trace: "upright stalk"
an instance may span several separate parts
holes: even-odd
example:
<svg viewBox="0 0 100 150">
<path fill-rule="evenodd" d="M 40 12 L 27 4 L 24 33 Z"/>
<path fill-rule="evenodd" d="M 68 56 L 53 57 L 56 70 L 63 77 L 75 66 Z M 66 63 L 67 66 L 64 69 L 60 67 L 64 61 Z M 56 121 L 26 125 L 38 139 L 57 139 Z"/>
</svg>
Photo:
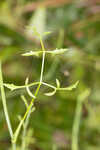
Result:
<svg viewBox="0 0 100 150">
<path fill-rule="evenodd" d="M 13 134 L 12 127 L 10 121 L 7 107 L 6 100 L 5 92 L 3 84 L 3 78 L 2 73 L 1 60 L 0 63 L 0 80 L 1 94 L 2 100 L 4 112 L 7 124 L 9 132 L 11 139 L 13 138 Z M 15 144 L 12 144 L 12 149 L 15 150 L 16 150 L 16 148 Z"/>
<path fill-rule="evenodd" d="M 29 121 L 30 116 L 32 107 L 32 105 L 30 105 L 30 108 L 29 108 L 25 122 L 23 125 L 24 128 L 22 138 L 23 136 L 22 143 L 22 150 L 24 150 L 26 146 L 25 140 L 26 132 Z M 45 56 L 45 52 L 43 52 L 42 62 L 41 73 L 40 77 L 40 81 L 35 93 L 35 97 L 36 97 L 39 91 L 40 87 L 42 83 L 43 78 L 44 64 Z M 32 103 L 31 104 L 33 103 L 34 99 L 32 99 Z"/>
<path fill-rule="evenodd" d="M 44 68 L 45 54 L 45 49 L 44 44 L 42 40 L 42 37 L 40 35 L 39 39 L 40 37 L 40 42 L 43 53 L 42 58 L 42 65 L 41 70 L 40 81 L 35 93 L 35 96 L 37 96 L 39 90 L 43 80 L 43 76 Z"/>
<path fill-rule="evenodd" d="M 82 101 L 79 100 L 81 99 L 78 99 L 76 108 L 75 117 L 73 125 L 72 134 L 72 150 L 78 150 L 78 137 L 79 129 L 80 121 L 82 110 Z"/>
<path fill-rule="evenodd" d="M 24 115 L 17 128 L 14 134 L 12 142 L 15 143 L 16 143 L 17 139 L 18 136 L 22 126 L 24 122 L 27 117 L 27 116 L 32 108 L 33 104 L 34 104 L 34 100 L 35 100 L 33 97 Z M 44 66 L 45 56 L 45 50 L 43 42 L 41 37 L 40 36 L 40 41 L 43 52 L 42 59 L 41 73 L 40 77 L 40 81 L 34 95 L 36 98 L 37 96 L 42 83 L 43 79 Z"/>
<path fill-rule="evenodd" d="M 78 141 L 79 131 L 80 123 L 82 112 L 82 108 L 83 102 L 89 95 L 90 94 L 90 90 L 88 89 L 86 89 L 83 93 L 78 96 L 76 109 L 74 123 L 73 122 L 72 136 L 72 150 L 78 150 L 79 149 L 78 146 Z"/>
<path fill-rule="evenodd" d="M 12 150 L 16 150 L 16 143 L 12 143 Z"/>
<path fill-rule="evenodd" d="M 23 128 L 22 139 L 22 143 L 21 150 L 25 150 L 26 146 L 26 140 L 25 140 L 27 129 L 29 123 L 29 119 L 31 114 L 31 110 L 30 110 L 27 116 L 24 124 L 23 123 Z"/>
</svg>

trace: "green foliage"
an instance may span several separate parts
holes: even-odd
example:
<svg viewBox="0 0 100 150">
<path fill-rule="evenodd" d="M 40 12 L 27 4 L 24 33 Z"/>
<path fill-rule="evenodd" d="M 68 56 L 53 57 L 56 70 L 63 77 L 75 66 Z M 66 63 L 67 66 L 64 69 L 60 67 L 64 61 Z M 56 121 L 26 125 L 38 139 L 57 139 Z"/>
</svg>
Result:
<svg viewBox="0 0 100 150">
<path fill-rule="evenodd" d="M 41 149 L 46 150 L 57 149 L 70 150 L 72 141 L 72 130 L 74 120 L 77 116 L 75 111 L 79 102 L 78 97 L 88 89 L 92 90 L 89 96 L 85 98 L 88 99 L 81 102 L 81 117 L 79 117 L 78 132 L 78 150 L 89 150 L 100 149 L 100 141 L 99 143 L 100 135 L 100 118 L 99 120 L 100 112 L 100 49 L 100 29 L 99 0 L 87 2 L 79 1 L 65 1 L 63 6 L 63 1 L 60 0 L 56 2 L 47 0 L 43 1 L 37 0 L 33 2 L 32 0 L 28 1 L 24 0 L 12 1 L 14 0 L 0 0 L 0 61 L 2 61 L 2 65 L 4 82 L 3 85 L 5 89 L 8 110 L 14 132 L 23 115 L 30 103 L 30 91 L 34 96 L 34 92 L 39 84 L 40 73 L 42 57 L 43 53 L 40 47 L 40 36 L 36 38 L 34 26 L 34 23 L 38 32 L 41 33 L 41 37 L 45 43 L 46 50 L 50 53 L 46 53 L 44 74 L 43 77 L 45 82 L 42 82 L 40 90 L 37 97 L 34 102 L 34 107 L 37 109 L 31 115 L 27 129 L 27 131 L 31 128 L 33 133 L 31 138 L 35 138 L 34 143 L 29 143 L 26 149 Z M 4 118 L 1 97 L 1 92 L 0 95 L 0 149 L 4 150 L 10 147 L 10 142 L 7 127 Z M 64 87 L 69 87 L 78 80 L 80 81 L 77 89 L 72 91 L 60 90 L 54 90 Z M 19 136 L 17 144 L 17 149 L 21 148 L 22 144 L 22 140 L 24 128 L 22 124 L 22 129 L 20 133 L 22 136 Z M 53 55 L 54 48 L 58 48 L 54 50 L 67 49 L 63 54 Z M 29 53 L 31 52 L 39 56 L 22 57 L 22 54 Z M 27 77 L 29 78 L 28 84 L 24 84 Z M 46 92 L 53 97 L 45 96 Z M 29 2 L 35 4 L 29 6 Z M 50 35 L 48 32 L 47 31 L 52 31 Z M 29 94 L 27 92 L 27 87 L 28 87 Z M 62 51 L 54 51 L 58 53 Z M 19 99 L 21 94 L 21 100 Z"/>
<path fill-rule="evenodd" d="M 23 132 L 22 145 L 22 149 L 23 149 L 27 148 L 26 143 L 25 136 L 27 136 L 26 133 L 27 127 L 29 120 L 31 112 L 33 112 L 35 109 L 34 105 L 34 101 L 37 97 L 39 91 L 42 84 L 46 86 L 48 86 L 54 89 L 54 91 L 49 93 L 45 93 L 46 96 L 51 96 L 55 94 L 57 90 L 72 90 L 72 89 L 77 87 L 78 82 L 75 83 L 75 84 L 68 87 L 62 88 L 60 87 L 60 83 L 58 79 L 56 79 L 56 81 L 57 87 L 53 86 L 50 84 L 43 82 L 43 78 L 44 66 L 45 57 L 46 53 L 50 53 L 55 55 L 56 54 L 60 54 L 64 53 L 67 49 L 62 49 L 58 50 L 58 49 L 51 52 L 52 51 L 46 51 L 40 34 L 38 33 L 36 29 L 34 30 L 36 35 L 40 38 L 40 40 L 42 50 L 38 52 L 32 52 L 23 54 L 23 56 L 38 55 L 41 51 L 42 55 L 42 63 L 41 70 L 40 81 L 38 83 L 36 91 L 35 90 L 35 94 L 32 93 L 29 88 L 28 81 L 29 83 L 29 78 L 26 78 L 24 86 L 17 86 L 13 84 L 7 84 L 3 83 L 2 73 L 1 66 L 0 69 L 0 79 L 1 91 L 3 106 L 5 114 L 5 116 L 9 131 L 11 139 L 12 145 L 12 150 L 16 150 L 16 143 L 22 127 L 22 125 L 24 130 Z M 26 99 L 22 95 L 22 98 L 26 106 L 26 111 L 23 117 L 20 117 L 20 121 L 19 124 L 16 129 L 14 133 L 13 134 L 13 129 L 12 129 L 8 113 L 7 108 L 5 95 L 4 86 L 12 90 L 13 90 L 25 87 L 28 94 L 32 99 L 29 105 L 28 104 Z M 30 85 L 36 85 L 37 83 L 37 82 L 33 82 L 35 83 L 31 83 Z"/>
</svg>

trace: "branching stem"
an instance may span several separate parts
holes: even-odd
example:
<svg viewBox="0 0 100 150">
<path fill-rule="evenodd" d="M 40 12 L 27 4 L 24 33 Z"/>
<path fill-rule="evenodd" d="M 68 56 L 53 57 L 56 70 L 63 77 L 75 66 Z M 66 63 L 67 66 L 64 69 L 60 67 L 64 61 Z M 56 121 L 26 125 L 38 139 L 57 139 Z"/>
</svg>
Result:
<svg viewBox="0 0 100 150">
<path fill-rule="evenodd" d="M 34 100 L 36 99 L 32 98 L 31 102 L 26 111 L 24 116 L 23 117 L 18 126 L 13 137 L 12 143 L 13 142 L 14 144 L 17 140 L 19 134 L 22 126 L 30 111 L 31 110 L 34 103 Z M 38 93 L 42 83 L 43 79 L 44 66 L 45 56 L 45 50 L 43 42 L 41 37 L 40 36 L 40 41 L 43 52 L 42 59 L 42 65 L 41 70 L 40 81 L 37 88 L 35 93 L 34 96 L 37 97 Z"/>
</svg>

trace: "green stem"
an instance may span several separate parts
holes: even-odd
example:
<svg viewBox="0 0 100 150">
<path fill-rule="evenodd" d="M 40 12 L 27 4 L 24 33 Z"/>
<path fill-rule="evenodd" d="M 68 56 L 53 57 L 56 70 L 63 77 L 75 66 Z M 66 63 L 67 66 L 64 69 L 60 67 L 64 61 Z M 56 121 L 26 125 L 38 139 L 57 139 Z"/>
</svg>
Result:
<svg viewBox="0 0 100 150">
<path fill-rule="evenodd" d="M 79 129 L 80 121 L 82 110 L 82 102 L 79 98 L 77 104 L 76 108 L 75 119 L 74 120 L 72 132 L 72 150 L 78 150 L 78 135 Z"/>
<path fill-rule="evenodd" d="M 27 116 L 32 108 L 34 102 L 34 98 L 32 98 L 31 102 L 26 111 L 25 114 L 19 124 L 15 132 L 12 142 L 15 143 L 16 141 L 22 126 Z M 43 78 L 44 65 L 45 55 L 45 51 L 44 46 L 42 40 L 41 41 L 41 45 L 43 49 L 41 50 L 43 50 L 42 63 L 41 71 L 40 80 L 39 84 L 34 95 L 35 95 L 36 98 L 37 96 L 37 95 L 41 86 Z"/>
<path fill-rule="evenodd" d="M 42 83 L 42 84 L 51 88 L 56 89 L 56 87 L 50 84 L 43 82 Z"/>
<path fill-rule="evenodd" d="M 81 94 L 78 96 L 76 109 L 74 123 L 73 122 L 72 136 L 72 150 L 78 150 L 78 141 L 79 129 L 80 123 L 82 112 L 82 105 L 84 100 L 89 96 L 90 92 L 90 90 L 88 89 L 86 90 Z"/>
<path fill-rule="evenodd" d="M 16 143 L 12 143 L 12 150 L 16 150 Z"/>
<path fill-rule="evenodd" d="M 41 74 L 40 79 L 40 83 L 42 83 L 43 77 L 44 66 L 45 56 L 45 50 L 43 53 L 42 63 Z"/>
<path fill-rule="evenodd" d="M 35 97 L 36 97 L 38 93 L 42 83 L 43 77 L 44 66 L 45 56 L 45 50 L 44 45 L 41 38 L 40 39 L 40 40 L 43 52 L 42 62 L 41 73 L 40 77 L 40 81 L 35 93 Z M 32 105 L 34 101 L 34 99 L 32 99 L 31 103 L 28 108 L 26 114 L 24 118 L 25 118 L 26 118 L 24 129 L 23 136 L 24 138 L 26 134 L 26 130 L 29 120 L 30 114 L 31 108 L 32 110 Z M 22 143 L 22 147 L 24 150 L 25 146 L 25 138 Z M 24 121 L 25 119 L 22 120 Z M 27 118 L 26 117 L 27 114 Z"/>
<path fill-rule="evenodd" d="M 23 130 L 22 139 L 22 145 L 21 150 L 25 150 L 26 146 L 26 140 L 25 140 L 27 129 L 29 123 L 29 119 L 31 114 L 31 110 L 30 110 L 26 118 L 26 120 L 23 126 Z"/>
<path fill-rule="evenodd" d="M 2 101 L 5 115 L 6 120 L 8 128 L 11 138 L 13 137 L 13 133 L 10 121 L 8 112 L 7 108 L 6 99 L 4 88 L 3 83 L 3 79 L 1 65 L 1 61 L 0 64 L 0 79 L 1 93 Z"/>
<path fill-rule="evenodd" d="M 40 43 L 43 51 L 45 51 L 45 49 L 42 39 L 41 35 L 40 38 Z"/>
<path fill-rule="evenodd" d="M 7 124 L 9 132 L 11 139 L 13 138 L 13 134 L 12 127 L 10 121 L 7 107 L 6 100 L 5 92 L 3 84 L 3 79 L 2 72 L 1 61 L 0 64 L 0 80 L 1 94 L 2 100 L 4 112 Z M 12 144 L 12 149 L 15 150 L 16 150 L 16 144 L 14 144 L 16 143 Z"/>
</svg>

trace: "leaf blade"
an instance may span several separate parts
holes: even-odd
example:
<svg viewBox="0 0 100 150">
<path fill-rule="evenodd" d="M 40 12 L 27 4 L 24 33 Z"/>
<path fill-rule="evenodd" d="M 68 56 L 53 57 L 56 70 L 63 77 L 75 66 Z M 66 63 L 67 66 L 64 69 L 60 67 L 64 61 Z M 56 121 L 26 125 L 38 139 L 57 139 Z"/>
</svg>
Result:
<svg viewBox="0 0 100 150">
<path fill-rule="evenodd" d="M 53 96 L 56 92 L 56 88 L 53 92 L 49 92 L 44 94 L 44 95 L 49 96 Z"/>
<path fill-rule="evenodd" d="M 63 88 L 59 88 L 58 90 L 66 90 L 70 91 L 76 88 L 79 83 L 79 81 L 77 81 L 77 82 L 67 87 Z"/>
</svg>

